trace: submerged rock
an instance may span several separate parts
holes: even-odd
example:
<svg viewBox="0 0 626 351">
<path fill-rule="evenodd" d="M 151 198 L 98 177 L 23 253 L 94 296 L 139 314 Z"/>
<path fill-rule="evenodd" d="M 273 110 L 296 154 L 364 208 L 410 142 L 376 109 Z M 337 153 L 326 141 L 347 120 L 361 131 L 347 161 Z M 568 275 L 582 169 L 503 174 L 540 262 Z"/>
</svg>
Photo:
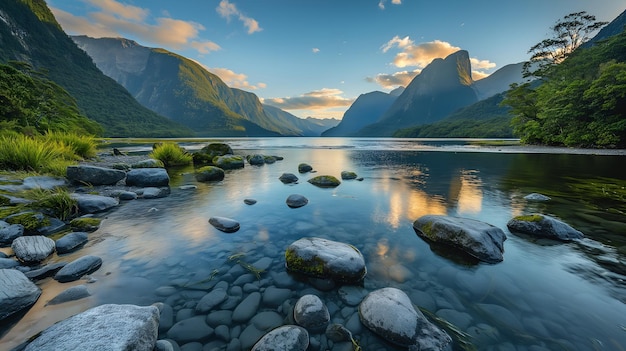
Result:
<svg viewBox="0 0 626 351">
<path fill-rule="evenodd" d="M 223 232 L 230 233 L 234 233 L 240 229 L 240 224 L 236 221 L 232 219 L 223 217 L 218 217 L 217 216 L 209 218 L 209 223 L 219 230 Z"/>
<path fill-rule="evenodd" d="M 359 316 L 361 321 L 366 327 L 386 340 L 397 345 L 405 347 L 414 347 L 418 350 L 443 350 L 452 341 L 449 335 L 426 319 L 420 311 L 415 309 L 409 297 L 401 290 L 394 288 L 383 288 L 369 293 L 359 305 Z"/>
<path fill-rule="evenodd" d="M 349 171 L 342 171 L 341 174 L 341 178 L 345 180 L 357 179 L 357 175 L 355 172 Z"/>
<path fill-rule="evenodd" d="M 194 174 L 197 181 L 202 182 L 216 181 L 220 181 L 224 179 L 225 175 L 224 170 L 218 167 L 212 166 L 206 166 L 196 170 Z"/>
<path fill-rule="evenodd" d="M 224 155 L 222 156 L 217 156 L 211 161 L 214 165 L 225 170 L 233 169 L 237 169 L 244 168 L 244 160 L 242 156 L 234 155 Z"/>
<path fill-rule="evenodd" d="M 253 154 L 255 155 L 249 155 L 247 158 L 248 163 L 251 165 L 262 165 L 266 163 L 265 161 L 265 157 L 263 155 L 257 154 Z"/>
<path fill-rule="evenodd" d="M 251 351 L 273 351 L 277 350 L 296 351 L 306 351 L 309 345 L 309 335 L 305 328 L 293 325 L 287 325 L 274 329 L 266 334 L 252 347 Z"/>
<path fill-rule="evenodd" d="M 515 217 L 506 224 L 510 231 L 515 232 L 519 232 L 538 237 L 553 239 L 564 241 L 569 241 L 583 238 L 584 234 L 565 223 L 553 217 L 540 214 L 530 214 L 532 215 L 519 216 Z"/>
<path fill-rule="evenodd" d="M 362 281 L 367 272 L 363 256 L 360 251 L 351 245 L 343 243 L 314 237 L 300 239 L 289 245 L 285 253 L 287 270 L 318 278 L 329 278 L 335 281 L 345 283 L 356 283 Z"/>
<path fill-rule="evenodd" d="M 41 294 L 41 290 L 33 283 L 21 272 L 14 269 L 0 269 L 0 321 L 1 321 L 20 311 L 33 305 L 37 300 Z"/>
<path fill-rule="evenodd" d="M 329 188 L 336 187 L 341 184 L 341 180 L 340 182 L 336 177 L 328 175 L 322 175 L 314 177 L 308 180 L 308 182 L 316 186 L 324 188 Z"/>
<path fill-rule="evenodd" d="M 283 173 L 279 178 L 280 181 L 285 184 L 295 183 L 299 180 L 297 176 L 291 173 Z"/>
<path fill-rule="evenodd" d="M 298 166 L 298 172 L 301 173 L 305 173 L 309 172 L 313 170 L 312 166 L 306 163 L 300 163 Z"/>
<path fill-rule="evenodd" d="M 159 309 L 154 306 L 145 306 L 107 304 L 93 308 L 57 323 L 44 330 L 39 336 L 26 346 L 25 351 L 44 350 L 123 350 L 150 351 L 154 350 L 157 339 L 159 318 Z"/>
<path fill-rule="evenodd" d="M 292 194 L 291 196 L 290 194 L 286 200 L 286 204 L 291 208 L 298 208 L 304 206 L 308 203 L 308 199 L 302 195 L 298 194 Z"/>
<path fill-rule="evenodd" d="M 413 224 L 413 228 L 420 237 L 436 243 L 440 243 L 452 246 L 462 250 L 479 260 L 491 263 L 502 262 L 504 249 L 503 244 L 506 239 L 506 235 L 501 229 L 487 223 L 471 219 L 439 215 L 427 215 L 419 218 Z"/>
<path fill-rule="evenodd" d="M 52 305 L 64 303 L 66 302 L 78 300 L 83 298 L 91 296 L 91 294 L 85 285 L 77 285 L 79 286 L 74 286 L 67 289 L 57 295 L 45 304 L 48 305 Z"/>
</svg>

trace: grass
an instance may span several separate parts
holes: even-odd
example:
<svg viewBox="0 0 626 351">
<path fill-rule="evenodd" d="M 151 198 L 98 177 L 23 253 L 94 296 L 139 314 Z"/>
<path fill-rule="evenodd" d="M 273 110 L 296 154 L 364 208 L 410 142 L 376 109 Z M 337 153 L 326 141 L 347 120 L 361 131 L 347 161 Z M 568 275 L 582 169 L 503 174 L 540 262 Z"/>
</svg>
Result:
<svg viewBox="0 0 626 351">
<path fill-rule="evenodd" d="M 64 221 L 70 219 L 78 214 L 78 208 L 77 201 L 71 197 L 69 192 L 65 189 L 47 190 L 35 189 L 30 191 L 29 192 L 27 198 L 34 200 L 34 202 L 28 205 L 29 207 L 40 208 L 50 210 L 55 217 Z"/>
<path fill-rule="evenodd" d="M 65 133 L 49 131 L 45 135 L 46 142 L 57 143 L 67 145 L 72 150 L 75 155 L 84 159 L 96 157 L 97 147 L 95 139 L 90 136 L 84 136 L 73 133 Z"/>
<path fill-rule="evenodd" d="M 167 167 L 187 165 L 191 163 L 193 158 L 191 154 L 177 144 L 172 142 L 168 142 L 157 145 L 149 156 L 154 159 L 160 160 Z"/>
</svg>

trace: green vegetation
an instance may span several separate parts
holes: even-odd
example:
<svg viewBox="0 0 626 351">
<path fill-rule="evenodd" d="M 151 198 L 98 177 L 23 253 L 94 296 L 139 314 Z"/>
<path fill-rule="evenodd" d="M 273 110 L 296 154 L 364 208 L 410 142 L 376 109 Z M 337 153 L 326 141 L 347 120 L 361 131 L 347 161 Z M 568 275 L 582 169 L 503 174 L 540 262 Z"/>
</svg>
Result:
<svg viewBox="0 0 626 351">
<path fill-rule="evenodd" d="M 541 215 L 537 214 L 534 214 L 530 215 L 523 215 L 514 217 L 514 220 L 528 222 L 538 222 L 542 221 L 544 217 Z"/>
<path fill-rule="evenodd" d="M 69 192 L 65 189 L 49 190 L 36 189 L 29 192 L 27 198 L 34 200 L 35 201 L 27 206 L 31 208 L 44 209 L 53 213 L 49 213 L 59 219 L 65 221 L 78 214 L 78 209 L 77 200 L 71 197 Z"/>
<path fill-rule="evenodd" d="M 560 145 L 575 147 L 626 148 L 626 69 L 626 31 L 586 48 L 579 48 L 568 55 L 557 60 L 543 62 L 539 69 L 531 73 L 541 79 L 542 84 L 538 85 L 525 84 L 515 85 L 508 91 L 503 103 L 511 107 L 513 130 L 523 143 L 533 144 Z M 580 22 L 582 26 L 590 25 Z"/>
<path fill-rule="evenodd" d="M 164 165 L 165 167 L 180 166 L 189 164 L 193 161 L 193 156 L 184 149 L 177 144 L 172 142 L 167 142 L 165 143 L 161 143 L 157 145 L 149 156 L 154 159 L 160 160 Z"/>
<path fill-rule="evenodd" d="M 31 232 L 39 228 L 44 227 L 50 225 L 50 221 L 47 217 L 43 216 L 39 213 L 33 212 L 22 212 L 8 217 L 4 219 L 7 223 L 12 224 L 20 224 L 24 226 L 25 232 Z M 19 209 L 19 206 L 14 209 Z"/>
<path fill-rule="evenodd" d="M 93 232 L 99 228 L 101 222 L 101 218 L 85 217 L 81 217 L 79 218 L 75 218 L 70 221 L 70 227 L 75 231 Z"/>
</svg>

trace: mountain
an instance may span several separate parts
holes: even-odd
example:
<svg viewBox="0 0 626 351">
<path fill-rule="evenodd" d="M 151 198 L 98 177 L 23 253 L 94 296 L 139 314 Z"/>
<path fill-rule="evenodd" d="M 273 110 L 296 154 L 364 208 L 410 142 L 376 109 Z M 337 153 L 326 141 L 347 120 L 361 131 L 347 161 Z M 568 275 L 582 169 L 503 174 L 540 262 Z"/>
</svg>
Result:
<svg viewBox="0 0 626 351">
<path fill-rule="evenodd" d="M 100 71 L 85 52 L 79 49 L 73 41 L 65 34 L 48 8 L 44 0 L 1 0 L 0 5 L 0 63 L 12 61 L 22 61 L 31 65 L 34 69 L 45 73 L 47 77 L 71 94 L 81 112 L 91 119 L 99 123 L 104 129 L 104 136 L 171 137 L 190 135 L 190 130 L 142 106 L 121 86 Z"/>
<path fill-rule="evenodd" d="M 378 121 L 363 128 L 356 134 L 360 136 L 391 136 L 393 132 L 399 129 L 422 124 L 432 123 L 441 119 L 457 109 L 471 104 L 478 101 L 478 96 L 472 86 L 473 82 L 471 75 L 471 66 L 468 51 L 460 50 L 443 59 L 435 59 L 417 75 Z"/>
<path fill-rule="evenodd" d="M 612 21 L 605 26 L 591 39 L 587 42 L 580 46 L 583 48 L 587 48 L 592 46 L 596 44 L 597 42 L 622 33 L 626 28 L 626 10 L 619 15 Z"/>
<path fill-rule="evenodd" d="M 474 84 L 479 100 L 485 99 L 508 90 L 511 84 L 516 83 L 522 83 L 524 79 L 522 72 L 524 64 L 523 62 L 520 63 L 507 65 L 499 69 L 487 77 L 480 80 L 475 81 Z"/>
<path fill-rule="evenodd" d="M 396 100 L 399 96 L 378 91 L 374 91 L 369 93 L 363 94 L 358 97 L 344 114 L 342 120 L 337 126 L 322 133 L 323 137 L 351 136 L 367 125 L 377 122 L 380 117 L 385 113 Z"/>
<path fill-rule="evenodd" d="M 268 105 L 263 105 L 265 113 L 273 119 L 282 125 L 288 127 L 292 130 L 293 135 L 309 137 L 316 137 L 321 135 L 324 131 L 337 125 L 340 121 L 336 119 L 321 119 L 309 117 L 303 119 L 276 107 Z"/>
<path fill-rule="evenodd" d="M 216 75 L 212 73 L 196 62 L 163 49 L 145 47 L 134 41 L 122 38 L 92 38 L 85 36 L 73 36 L 73 40 L 90 55 L 98 67 L 106 74 L 128 89 L 131 94 L 143 105 L 173 120 L 193 129 L 198 136 L 299 136 L 301 132 L 292 122 L 287 123 L 267 114 L 265 108 L 255 94 L 228 86 Z"/>
</svg>

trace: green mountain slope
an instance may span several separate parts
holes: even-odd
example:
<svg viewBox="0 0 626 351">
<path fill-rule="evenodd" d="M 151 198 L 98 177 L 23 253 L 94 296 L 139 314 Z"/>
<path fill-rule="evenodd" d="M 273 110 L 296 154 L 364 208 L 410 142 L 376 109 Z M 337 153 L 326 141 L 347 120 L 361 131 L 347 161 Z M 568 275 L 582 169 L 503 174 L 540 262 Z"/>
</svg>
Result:
<svg viewBox="0 0 626 351">
<path fill-rule="evenodd" d="M 44 70 L 50 79 L 65 89 L 74 97 L 81 112 L 102 125 L 106 136 L 127 136 L 144 137 L 153 136 L 170 137 L 191 135 L 191 131 L 177 123 L 157 114 L 141 105 L 121 86 L 101 72 L 86 53 L 78 48 L 75 44 L 62 30 L 47 7 L 44 0 L 1 0 L 0 5 L 0 64 L 13 60 L 27 62 L 37 70 Z"/>
</svg>

